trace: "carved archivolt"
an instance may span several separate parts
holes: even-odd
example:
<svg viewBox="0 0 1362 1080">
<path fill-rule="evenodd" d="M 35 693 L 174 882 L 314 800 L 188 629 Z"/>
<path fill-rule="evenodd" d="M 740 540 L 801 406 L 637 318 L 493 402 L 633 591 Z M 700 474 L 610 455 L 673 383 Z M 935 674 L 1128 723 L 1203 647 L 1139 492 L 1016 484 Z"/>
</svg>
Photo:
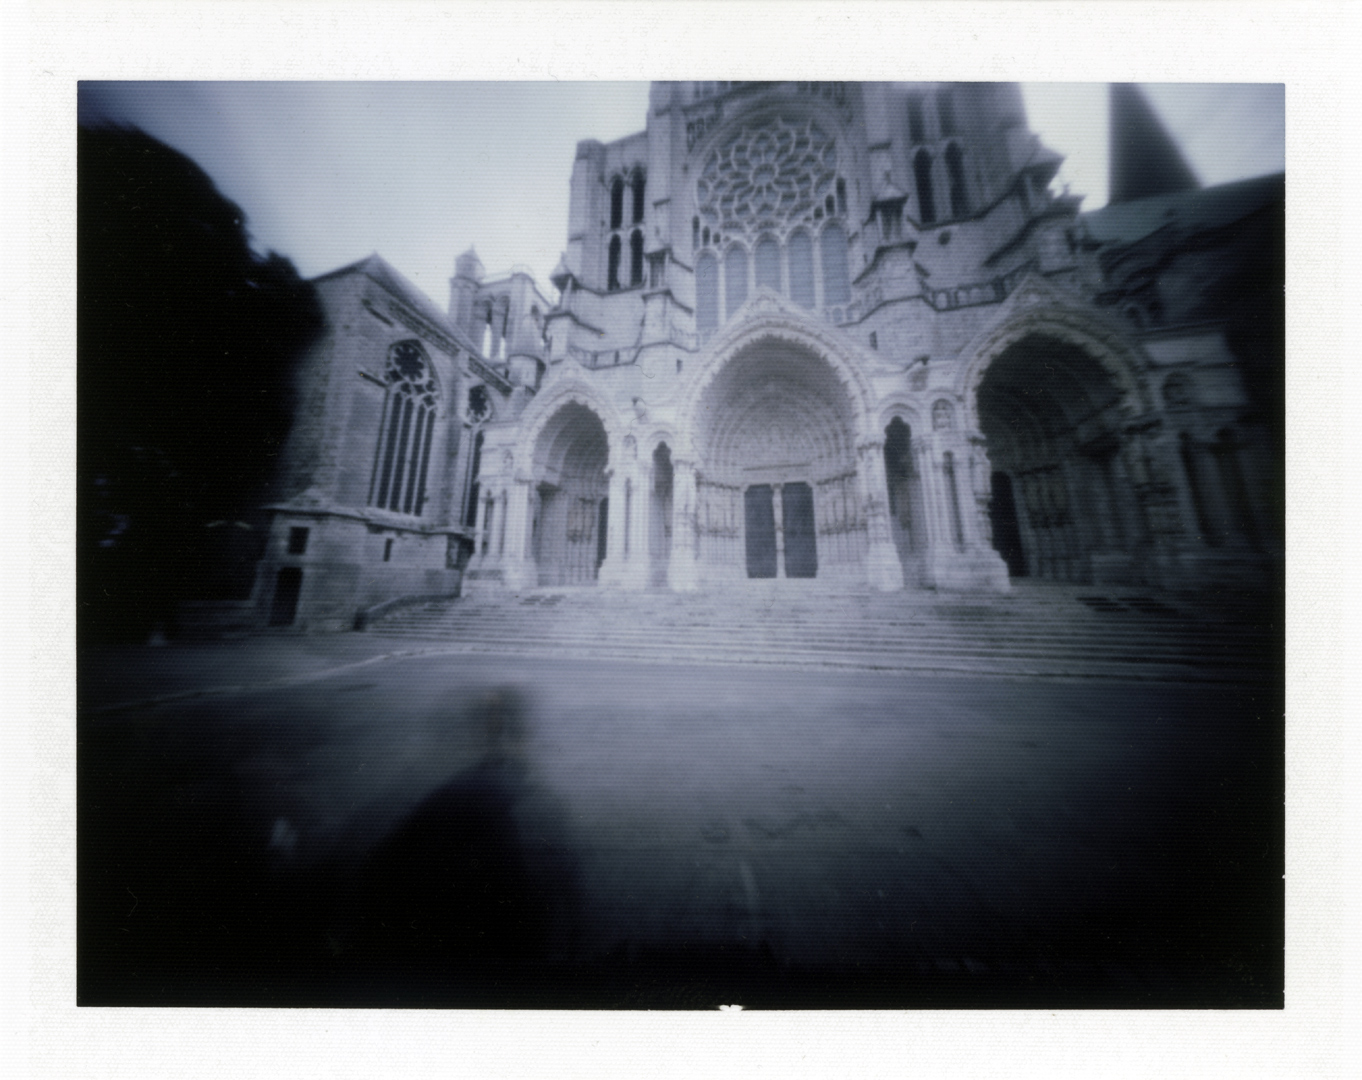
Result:
<svg viewBox="0 0 1362 1080">
<path fill-rule="evenodd" d="M 1051 304 L 1018 310 L 990 330 L 961 354 L 967 358 L 961 369 L 960 393 L 966 404 L 968 427 L 975 431 L 979 426 L 977 393 L 991 363 L 1014 344 L 1034 335 L 1049 337 L 1074 345 L 1089 355 L 1103 368 L 1122 395 L 1124 408 L 1135 416 L 1150 410 L 1148 390 L 1141 374 L 1144 365 L 1137 347 L 1097 316 Z"/>
<path fill-rule="evenodd" d="M 702 355 L 696 371 L 683 395 L 678 412 L 680 429 L 688 440 L 694 440 L 705 392 L 724 369 L 743 351 L 759 343 L 772 342 L 790 346 L 804 355 L 798 362 L 821 362 L 826 364 L 847 393 L 853 409 L 858 438 L 872 433 L 870 426 L 875 395 L 857 364 L 847 362 L 842 344 L 822 325 L 798 317 L 774 294 L 765 293 L 749 305 L 749 317 L 727 328 Z M 694 454 L 693 444 L 685 453 Z"/>
<path fill-rule="evenodd" d="M 600 419 L 605 430 L 608 446 L 613 450 L 621 444 L 623 428 L 615 411 L 590 385 L 581 380 L 570 377 L 555 383 L 549 392 L 534 399 L 521 418 L 521 434 L 517 448 L 517 464 L 522 470 L 532 463 L 537 444 L 546 427 L 563 407 L 571 403 L 577 403 L 588 409 Z"/>
</svg>

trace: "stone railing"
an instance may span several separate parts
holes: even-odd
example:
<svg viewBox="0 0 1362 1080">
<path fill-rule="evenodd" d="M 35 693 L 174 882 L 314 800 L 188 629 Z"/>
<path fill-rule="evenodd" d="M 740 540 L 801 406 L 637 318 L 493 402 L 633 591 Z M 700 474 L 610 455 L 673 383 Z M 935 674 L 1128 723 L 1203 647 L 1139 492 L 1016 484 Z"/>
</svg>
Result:
<svg viewBox="0 0 1362 1080">
<path fill-rule="evenodd" d="M 936 290 L 924 288 L 922 295 L 934 310 L 943 311 L 988 304 L 1001 303 L 1016 287 L 1025 275 L 1035 267 L 1034 261 L 1030 261 L 1007 273 L 984 282 L 972 283 Z"/>
</svg>

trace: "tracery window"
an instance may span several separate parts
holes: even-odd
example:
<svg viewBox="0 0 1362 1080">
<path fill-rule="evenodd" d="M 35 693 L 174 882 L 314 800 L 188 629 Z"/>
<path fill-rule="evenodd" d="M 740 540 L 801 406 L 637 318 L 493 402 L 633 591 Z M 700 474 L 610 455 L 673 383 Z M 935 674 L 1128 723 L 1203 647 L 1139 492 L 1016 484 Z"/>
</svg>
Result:
<svg viewBox="0 0 1362 1080">
<path fill-rule="evenodd" d="M 801 221 L 812 221 L 815 208 L 822 210 L 825 196 L 836 191 L 838 157 L 835 141 L 823 133 L 811 120 L 797 122 L 774 119 L 752 128 L 744 127 L 708 156 L 696 185 L 696 201 L 702 225 L 728 233 L 753 235 L 765 229 L 790 226 Z"/>
<path fill-rule="evenodd" d="M 740 128 L 707 155 L 696 183 L 692 239 L 697 251 L 697 329 L 703 337 L 725 318 L 731 318 L 746 299 L 751 285 L 783 290 L 801 306 L 826 309 L 834 320 L 851 297 L 847 232 L 843 224 L 848 214 L 847 183 L 838 173 L 838 144 L 810 119 L 773 118 Z M 725 310 L 717 309 L 720 296 Z"/>
<path fill-rule="evenodd" d="M 614 176 L 610 181 L 609 235 L 607 241 L 607 291 L 616 291 L 625 286 L 623 260 L 627 233 L 629 259 L 627 283 L 631 287 L 643 286 L 645 278 L 645 239 L 641 228 L 645 215 L 645 174 L 643 168 L 635 167 L 628 173 Z M 629 194 L 629 218 L 626 230 L 626 188 Z"/>
<path fill-rule="evenodd" d="M 420 345 L 413 340 L 395 344 L 390 351 L 385 376 L 388 390 L 379 437 L 375 471 L 371 484 L 370 505 L 420 517 L 425 503 L 428 469 L 439 398 L 439 390 L 427 359 Z"/>
</svg>

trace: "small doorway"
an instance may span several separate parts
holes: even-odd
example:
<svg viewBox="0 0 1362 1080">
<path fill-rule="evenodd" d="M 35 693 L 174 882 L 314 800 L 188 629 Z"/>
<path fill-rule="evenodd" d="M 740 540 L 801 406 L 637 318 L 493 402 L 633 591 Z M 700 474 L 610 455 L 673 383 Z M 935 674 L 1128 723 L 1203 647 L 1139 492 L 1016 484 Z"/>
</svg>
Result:
<svg viewBox="0 0 1362 1080">
<path fill-rule="evenodd" d="M 747 577 L 757 579 L 777 577 L 777 560 L 773 492 L 771 485 L 754 485 L 745 491 L 745 521 Z"/>
<path fill-rule="evenodd" d="M 782 491 L 782 516 L 783 520 L 785 576 L 789 578 L 816 578 L 817 564 L 815 526 L 812 491 L 808 484 L 801 482 L 783 484 Z"/>
<path fill-rule="evenodd" d="M 293 624 L 300 594 L 303 572 L 300 567 L 283 567 L 278 572 L 269 623 L 270 626 L 287 626 Z"/>
</svg>

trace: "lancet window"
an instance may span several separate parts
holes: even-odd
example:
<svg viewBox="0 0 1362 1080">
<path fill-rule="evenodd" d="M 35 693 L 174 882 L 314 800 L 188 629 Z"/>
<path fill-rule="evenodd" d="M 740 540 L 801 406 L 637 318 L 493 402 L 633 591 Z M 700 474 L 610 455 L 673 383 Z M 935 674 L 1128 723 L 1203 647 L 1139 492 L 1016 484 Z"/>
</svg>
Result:
<svg viewBox="0 0 1362 1080">
<path fill-rule="evenodd" d="M 439 400 L 439 389 L 427 358 L 418 342 L 408 341 L 395 344 L 390 351 L 385 376 L 387 391 L 370 494 L 370 505 L 419 517 L 425 505 L 429 463 Z"/>
<path fill-rule="evenodd" d="M 609 233 L 607 240 L 607 291 L 616 291 L 627 286 L 635 287 L 645 284 L 645 270 L 644 233 L 641 227 L 644 221 L 646 205 L 644 169 L 634 168 L 631 173 L 617 175 L 610 180 Z M 626 280 L 624 260 L 626 244 L 629 256 Z"/>
</svg>

